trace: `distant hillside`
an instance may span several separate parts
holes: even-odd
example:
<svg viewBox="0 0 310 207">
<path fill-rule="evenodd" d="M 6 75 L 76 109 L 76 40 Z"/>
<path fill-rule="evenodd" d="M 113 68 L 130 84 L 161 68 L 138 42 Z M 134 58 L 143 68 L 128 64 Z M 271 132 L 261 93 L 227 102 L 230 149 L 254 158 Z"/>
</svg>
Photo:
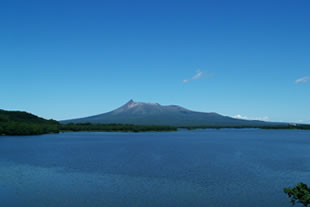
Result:
<svg viewBox="0 0 310 207">
<path fill-rule="evenodd" d="M 57 121 L 53 120 L 47 120 L 26 112 L 14 111 L 10 111 L 0 110 L 0 135 L 35 135 L 49 133 L 58 133 L 59 131 L 59 124 Z"/>
<path fill-rule="evenodd" d="M 196 112 L 184 108 L 180 106 L 174 105 L 163 106 L 157 103 L 149 103 L 135 102 L 131 99 L 129 102 L 113 111 L 93 116 L 88 117 L 69 120 L 61 121 L 61 123 L 92 123 L 109 124 L 113 123 L 122 124 L 149 125 L 161 125 L 183 127 L 195 127 L 199 126 L 204 127 L 208 126 L 209 127 L 226 127 L 238 127 L 242 126 L 251 127 L 258 127 L 280 125 L 282 125 L 278 123 L 274 123 L 261 121 L 254 121 L 247 120 L 237 119 L 215 113 Z"/>
</svg>

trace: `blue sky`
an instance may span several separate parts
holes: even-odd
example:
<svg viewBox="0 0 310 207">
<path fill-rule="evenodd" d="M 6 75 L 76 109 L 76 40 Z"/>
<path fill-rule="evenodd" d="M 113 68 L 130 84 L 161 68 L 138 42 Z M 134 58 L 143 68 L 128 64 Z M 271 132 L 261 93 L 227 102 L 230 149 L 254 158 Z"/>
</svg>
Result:
<svg viewBox="0 0 310 207">
<path fill-rule="evenodd" d="M 69 1 L 63 0 L 41 1 L 5 0 L 0 2 L 0 108 L 10 110 L 25 110 L 46 118 L 51 118 L 59 120 L 87 116 L 109 111 L 132 99 L 145 102 L 157 102 L 164 105 L 177 104 L 196 111 L 215 112 L 225 115 L 252 118 L 257 118 L 274 121 L 310 122 L 310 38 L 310 0 L 267 0 L 241 1 L 237 0 L 183 1 L 162 0 L 124 1 L 113 0 L 109 1 Z"/>
</svg>

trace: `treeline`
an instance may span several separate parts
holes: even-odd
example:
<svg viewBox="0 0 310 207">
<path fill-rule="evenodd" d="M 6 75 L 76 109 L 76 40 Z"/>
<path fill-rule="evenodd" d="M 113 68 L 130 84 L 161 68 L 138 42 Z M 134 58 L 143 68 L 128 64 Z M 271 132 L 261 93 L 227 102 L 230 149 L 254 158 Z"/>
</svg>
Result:
<svg viewBox="0 0 310 207">
<path fill-rule="evenodd" d="M 59 128 L 58 125 L 51 124 L 53 125 L 45 124 L 23 123 L 11 122 L 3 123 L 0 122 L 0 135 L 37 135 L 51 133 L 57 133 L 59 132 Z"/>
<path fill-rule="evenodd" d="M 275 129 L 290 130 L 288 129 L 297 130 L 310 130 L 310 125 L 301 124 L 293 125 L 289 124 L 285 125 L 284 123 L 284 125 L 258 126 L 195 126 L 187 127 L 188 126 L 180 127 L 179 128 L 189 129 L 187 130 L 204 129 L 223 129 L 227 128 L 236 129 L 254 128 L 259 129 Z"/>
<path fill-rule="evenodd" d="M 306 130 L 310 130 L 310 125 L 300 124 L 296 124 L 298 125 L 292 125 L 280 126 L 276 126 L 260 127 L 263 129 L 295 129 Z"/>
<path fill-rule="evenodd" d="M 53 120 L 47 120 L 26 112 L 0 110 L 0 135 L 36 135 L 50 133 L 58 133 L 59 131 L 59 124 L 57 121 Z"/>
<path fill-rule="evenodd" d="M 163 126 L 144 126 L 140 125 L 120 124 L 96 124 L 86 123 L 76 124 L 70 123 L 68 124 L 61 124 L 60 126 L 60 130 L 63 131 L 71 131 L 75 132 L 80 131 L 94 131 L 115 132 L 143 132 L 162 131 L 177 131 L 177 127 Z"/>
</svg>

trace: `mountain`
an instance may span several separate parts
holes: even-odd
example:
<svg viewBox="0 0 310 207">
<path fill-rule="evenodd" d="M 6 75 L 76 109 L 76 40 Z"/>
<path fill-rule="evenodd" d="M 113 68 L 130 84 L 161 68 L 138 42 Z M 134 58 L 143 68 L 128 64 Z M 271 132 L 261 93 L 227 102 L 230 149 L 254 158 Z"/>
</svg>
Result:
<svg viewBox="0 0 310 207">
<path fill-rule="evenodd" d="M 0 135 L 33 135 L 49 133 L 55 133 L 59 132 L 59 124 L 57 121 L 53 120 L 47 120 L 26 112 L 18 111 L 12 111 L 0 110 Z"/>
<path fill-rule="evenodd" d="M 251 127 L 256 126 L 272 126 L 277 123 L 266 122 L 262 121 L 248 120 L 237 119 L 215 113 L 196 112 L 176 105 L 172 105 L 164 106 L 157 103 L 149 103 L 137 102 L 130 100 L 129 102 L 122 106 L 110 112 L 88 117 L 61 121 L 61 123 L 94 123 L 109 124 L 113 123 L 124 124 L 147 125 L 165 125 L 182 127 L 199 126 L 208 126 L 212 127 L 221 126 L 228 126 L 232 127 L 245 126 Z"/>
</svg>

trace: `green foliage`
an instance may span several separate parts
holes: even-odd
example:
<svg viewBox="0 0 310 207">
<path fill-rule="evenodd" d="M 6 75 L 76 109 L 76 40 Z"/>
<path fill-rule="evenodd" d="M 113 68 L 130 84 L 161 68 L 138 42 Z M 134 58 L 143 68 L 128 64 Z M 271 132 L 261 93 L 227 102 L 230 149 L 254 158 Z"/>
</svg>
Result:
<svg viewBox="0 0 310 207">
<path fill-rule="evenodd" d="M 48 120 L 41 118 L 29 113 L 25 112 L 12 111 L 8 111 L 0 110 L 0 135 L 36 135 L 50 133 L 58 133 L 59 131 L 59 124 L 57 121 L 53 120 Z"/>
<path fill-rule="evenodd" d="M 288 197 L 292 199 L 290 201 L 294 206 L 296 202 L 304 205 L 304 207 L 308 207 L 306 206 L 310 205 L 310 190 L 307 185 L 302 183 L 298 183 L 294 188 L 285 188 L 284 191 L 288 196 Z"/>
<path fill-rule="evenodd" d="M 60 130 L 63 131 L 95 131 L 116 132 L 138 132 L 159 131 L 175 131 L 178 129 L 174 127 L 164 126 L 144 126 L 138 125 L 118 124 L 92 124 L 88 123 L 76 124 L 70 123 L 68 124 L 64 124 L 60 125 Z"/>
</svg>

